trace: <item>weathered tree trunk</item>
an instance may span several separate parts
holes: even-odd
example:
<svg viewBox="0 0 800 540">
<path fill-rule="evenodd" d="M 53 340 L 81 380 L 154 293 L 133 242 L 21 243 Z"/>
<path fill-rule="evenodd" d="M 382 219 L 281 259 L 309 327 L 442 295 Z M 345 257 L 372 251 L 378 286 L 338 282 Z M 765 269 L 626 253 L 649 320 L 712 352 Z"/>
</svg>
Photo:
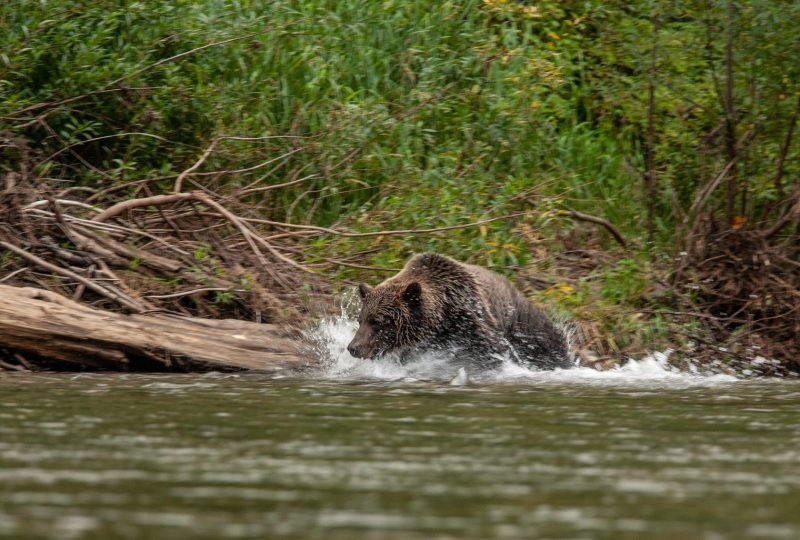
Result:
<svg viewBox="0 0 800 540">
<path fill-rule="evenodd" d="M 726 83 L 724 103 L 725 115 L 725 146 L 728 163 L 733 164 L 728 174 L 726 212 L 727 221 L 729 227 L 733 226 L 735 221 L 735 204 L 738 186 L 736 163 L 738 158 L 738 149 L 736 144 L 737 134 L 737 122 L 734 98 L 734 69 L 733 50 L 735 15 L 735 6 L 733 0 L 728 0 L 727 4 L 726 49 L 725 55 Z"/>
<path fill-rule="evenodd" d="M 310 358 L 302 353 L 302 345 L 293 332 L 272 325 L 233 320 L 215 320 L 164 315 L 127 315 L 99 310 L 75 302 L 52 292 L 33 288 L 22 288 L 0 285 L 0 348 L 23 355 L 29 355 L 97 369 L 128 370 L 144 369 L 159 370 L 241 370 L 272 371 L 307 367 Z"/>
<path fill-rule="evenodd" d="M 660 14 L 657 10 L 652 16 L 653 32 L 651 58 L 650 80 L 648 86 L 647 132 L 645 144 L 645 160 L 646 170 L 644 174 L 645 187 L 647 198 L 647 238 L 649 242 L 653 242 L 656 189 L 655 162 L 655 91 L 658 61 L 658 45 L 660 22 Z"/>
</svg>

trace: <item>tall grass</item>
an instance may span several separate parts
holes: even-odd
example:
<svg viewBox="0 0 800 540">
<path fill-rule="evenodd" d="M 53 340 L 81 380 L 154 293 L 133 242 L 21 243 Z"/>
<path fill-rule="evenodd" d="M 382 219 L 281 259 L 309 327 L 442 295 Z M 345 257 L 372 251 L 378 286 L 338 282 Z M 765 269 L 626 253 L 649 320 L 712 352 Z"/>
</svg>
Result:
<svg viewBox="0 0 800 540">
<path fill-rule="evenodd" d="M 650 67 L 652 2 L 620 3 L 545 0 L 535 4 L 496 0 L 426 2 L 411 0 L 241 0 L 167 1 L 10 0 L 0 5 L 0 120 L 3 130 L 29 141 L 37 176 L 94 187 L 174 174 L 192 164 L 216 135 L 289 135 L 296 137 L 256 143 L 226 141 L 204 164 L 203 170 L 239 170 L 301 148 L 268 175 L 269 168 L 199 180 L 231 194 L 241 187 L 275 184 L 316 173 L 315 180 L 284 190 L 249 196 L 263 217 L 368 230 L 449 225 L 529 209 L 528 217 L 435 236 L 379 239 L 377 252 L 365 259 L 390 267 L 413 251 L 436 248 L 462 258 L 500 266 L 527 262 L 534 242 L 573 226 L 551 212 L 564 205 L 607 218 L 634 240 L 643 238 L 646 206 L 642 189 L 643 143 L 647 112 L 645 93 Z M 667 5 L 659 48 L 656 151 L 658 172 L 656 248 L 670 245 L 680 209 L 689 207 L 696 191 L 725 164 L 720 142 L 709 138 L 721 119 L 712 68 L 720 61 L 723 42 L 712 38 L 724 20 L 720 5 Z M 759 140 L 741 161 L 753 210 L 777 198 L 771 179 L 795 101 L 798 68 L 791 55 L 800 39 L 790 20 L 798 8 L 768 0 L 741 7 L 736 77 L 741 129 L 756 125 Z M 371 249 L 375 240 L 325 238 L 312 242 L 307 253 L 340 255 Z M 19 155 L 0 147 L 0 169 L 17 170 Z M 27 107 L 83 95 L 82 99 L 19 114 Z M 790 151 L 785 176 L 792 179 L 800 166 Z M 152 190 L 169 189 L 172 179 L 150 181 Z M 601 235 L 605 248 L 614 243 Z"/>
<path fill-rule="evenodd" d="M 74 146 L 75 153 L 111 177 L 103 177 L 67 152 L 38 170 L 40 174 L 91 186 L 177 172 L 189 166 L 215 135 L 295 135 L 304 139 L 276 139 L 267 144 L 225 143 L 205 165 L 206 170 L 240 169 L 304 146 L 261 184 L 277 183 L 315 172 L 321 178 L 275 195 L 251 197 L 266 217 L 367 230 L 450 225 L 530 208 L 529 226 L 547 226 L 553 208 L 562 203 L 606 217 L 635 235 L 641 212 L 639 184 L 623 166 L 623 150 L 615 138 L 579 117 L 571 59 L 552 37 L 552 21 L 546 15 L 505 20 L 490 3 L 475 1 L 322 1 L 86 2 L 76 0 L 55 2 L 9 1 L 2 6 L 4 54 L 0 74 L 0 116 L 31 105 L 119 87 L 130 89 L 93 95 L 48 111 L 44 120 L 56 136 L 35 121 L 21 131 L 42 157 L 69 145 L 112 134 L 121 136 Z M 528 244 L 519 233 L 520 220 L 433 236 L 379 239 L 380 250 L 370 257 L 375 264 L 392 266 L 413 250 L 436 249 L 467 259 L 501 266 L 528 261 Z M 342 255 L 372 247 L 374 240 L 327 239 L 316 243 Z M 264 169 L 224 179 L 230 191 L 260 179 Z M 174 55 L 236 36 L 242 39 L 156 65 Z M 15 126 L 33 119 L 33 112 L 3 121 Z M 170 141 L 120 133 L 147 132 Z M 4 169 L 14 168 L 11 155 L 0 161 Z"/>
</svg>

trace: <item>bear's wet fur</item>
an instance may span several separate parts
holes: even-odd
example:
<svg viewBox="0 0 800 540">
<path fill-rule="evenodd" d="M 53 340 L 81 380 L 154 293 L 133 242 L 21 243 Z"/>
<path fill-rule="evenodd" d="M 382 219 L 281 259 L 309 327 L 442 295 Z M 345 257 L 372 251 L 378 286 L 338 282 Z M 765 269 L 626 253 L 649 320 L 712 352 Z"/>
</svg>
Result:
<svg viewBox="0 0 800 540">
<path fill-rule="evenodd" d="M 542 369 L 566 368 L 571 366 L 565 337 L 547 317 L 527 300 L 507 279 L 483 267 L 465 264 L 436 253 L 425 253 L 412 257 L 401 272 L 373 288 L 363 284 L 359 285 L 362 307 L 359 317 L 359 329 L 347 348 L 354 357 L 376 358 L 391 352 L 423 351 L 433 349 L 455 351 L 458 359 L 488 367 L 498 364 L 497 355 L 507 355 L 519 364 Z"/>
</svg>

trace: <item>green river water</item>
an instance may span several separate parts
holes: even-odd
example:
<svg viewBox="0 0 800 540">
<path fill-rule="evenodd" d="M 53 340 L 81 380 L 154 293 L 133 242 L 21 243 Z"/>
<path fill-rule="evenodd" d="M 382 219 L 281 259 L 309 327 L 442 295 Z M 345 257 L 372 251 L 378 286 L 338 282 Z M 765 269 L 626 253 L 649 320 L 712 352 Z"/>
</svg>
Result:
<svg viewBox="0 0 800 540">
<path fill-rule="evenodd" d="M 429 380 L 376 372 L 371 375 L 334 373 L 280 378 L 254 375 L 40 374 L 0 374 L 0 538 L 53 538 L 78 539 L 297 538 L 360 539 L 503 538 L 705 538 L 800 538 L 800 381 L 749 381 L 668 373 L 654 363 L 641 369 L 603 375 L 584 368 L 558 374 L 516 374 L 453 385 L 446 378 Z"/>
</svg>

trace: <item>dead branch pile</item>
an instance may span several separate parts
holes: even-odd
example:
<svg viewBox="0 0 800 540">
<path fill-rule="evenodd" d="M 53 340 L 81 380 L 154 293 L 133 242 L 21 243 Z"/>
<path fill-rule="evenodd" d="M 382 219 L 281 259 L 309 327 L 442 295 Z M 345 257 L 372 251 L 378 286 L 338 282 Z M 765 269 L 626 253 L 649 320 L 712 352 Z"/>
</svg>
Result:
<svg viewBox="0 0 800 540">
<path fill-rule="evenodd" d="M 47 162 L 56 156 L 34 155 L 23 140 L 0 132 L 0 143 L 14 155 L 15 170 L 0 175 L 0 284 L 44 289 L 94 308 L 129 314 L 163 314 L 214 319 L 226 318 L 295 327 L 310 315 L 324 313 L 331 307 L 330 284 L 319 270 L 341 265 L 368 267 L 333 259 L 324 259 L 314 268 L 303 262 L 302 242 L 312 236 L 333 235 L 348 237 L 424 234 L 481 225 L 516 214 L 459 225 L 427 229 L 356 232 L 264 219 L 264 206 L 272 192 L 319 178 L 316 174 L 303 175 L 304 165 L 286 165 L 302 146 L 240 170 L 202 171 L 202 166 L 224 141 L 255 143 L 282 137 L 216 137 L 189 168 L 173 176 L 124 181 L 110 177 L 106 186 L 94 179 L 89 185 L 48 177 L 33 164 Z M 0 367 L 22 365 L 9 337 L 0 341 Z M 293 167 L 286 182 L 269 183 L 271 173 L 277 166 Z M 257 180 L 246 184 L 240 175 L 263 167 L 269 171 Z M 101 176 L 107 174 L 74 154 L 74 158 Z M 40 350 L 40 356 L 55 357 L 51 348 Z M 86 358 L 85 366 L 96 367 L 97 358 Z M 7 298 L 0 297 L 0 302 L 11 302 L 9 289 L 5 289 Z M 72 150 L 68 145 L 55 154 L 64 155 Z M 140 349 L 138 356 L 152 354 Z"/>
<path fill-rule="evenodd" d="M 1 142 L 16 150 L 18 169 L 0 176 L 0 280 L 4 285 L 31 286 L 48 290 L 97 308 L 128 313 L 165 313 L 189 317 L 230 318 L 295 326 L 312 307 L 304 296 L 324 300 L 329 289 L 321 275 L 297 260 L 295 244 L 303 226 L 259 220 L 258 207 L 240 200 L 257 189 L 261 193 L 311 179 L 298 176 L 288 183 L 255 187 L 224 195 L 215 191 L 223 182 L 194 182 L 192 177 L 220 140 L 215 139 L 192 166 L 171 179 L 166 189 L 154 179 L 111 184 L 105 189 L 67 184 L 32 173 L 34 160 L 23 141 L 6 135 Z M 192 182 L 194 191 L 183 191 L 182 186 Z M 221 171 L 215 177 L 235 171 Z"/>
<path fill-rule="evenodd" d="M 56 290 L 100 307 L 121 308 L 132 312 L 167 311 L 187 315 L 218 316 L 225 315 L 272 322 L 286 322 L 297 318 L 297 295 L 301 284 L 308 283 L 320 288 L 322 282 L 315 272 L 293 259 L 284 251 L 292 246 L 284 240 L 279 249 L 263 230 L 258 230 L 214 193 L 198 191 L 153 195 L 124 200 L 103 209 L 75 196 L 81 193 L 69 189 L 57 191 L 47 184 L 32 185 L 9 174 L 0 197 L 0 246 L 16 258 L 6 269 L 4 281 L 17 284 L 31 284 L 45 289 Z"/>
<path fill-rule="evenodd" d="M 745 227 L 717 230 L 713 221 L 706 216 L 692 237 L 675 276 L 676 287 L 682 294 L 685 308 L 707 327 L 711 329 L 715 340 L 733 354 L 740 354 L 750 358 L 757 356 L 782 360 L 790 370 L 800 371 L 800 257 L 800 237 L 789 235 L 779 243 L 771 243 L 771 231 Z"/>
</svg>

